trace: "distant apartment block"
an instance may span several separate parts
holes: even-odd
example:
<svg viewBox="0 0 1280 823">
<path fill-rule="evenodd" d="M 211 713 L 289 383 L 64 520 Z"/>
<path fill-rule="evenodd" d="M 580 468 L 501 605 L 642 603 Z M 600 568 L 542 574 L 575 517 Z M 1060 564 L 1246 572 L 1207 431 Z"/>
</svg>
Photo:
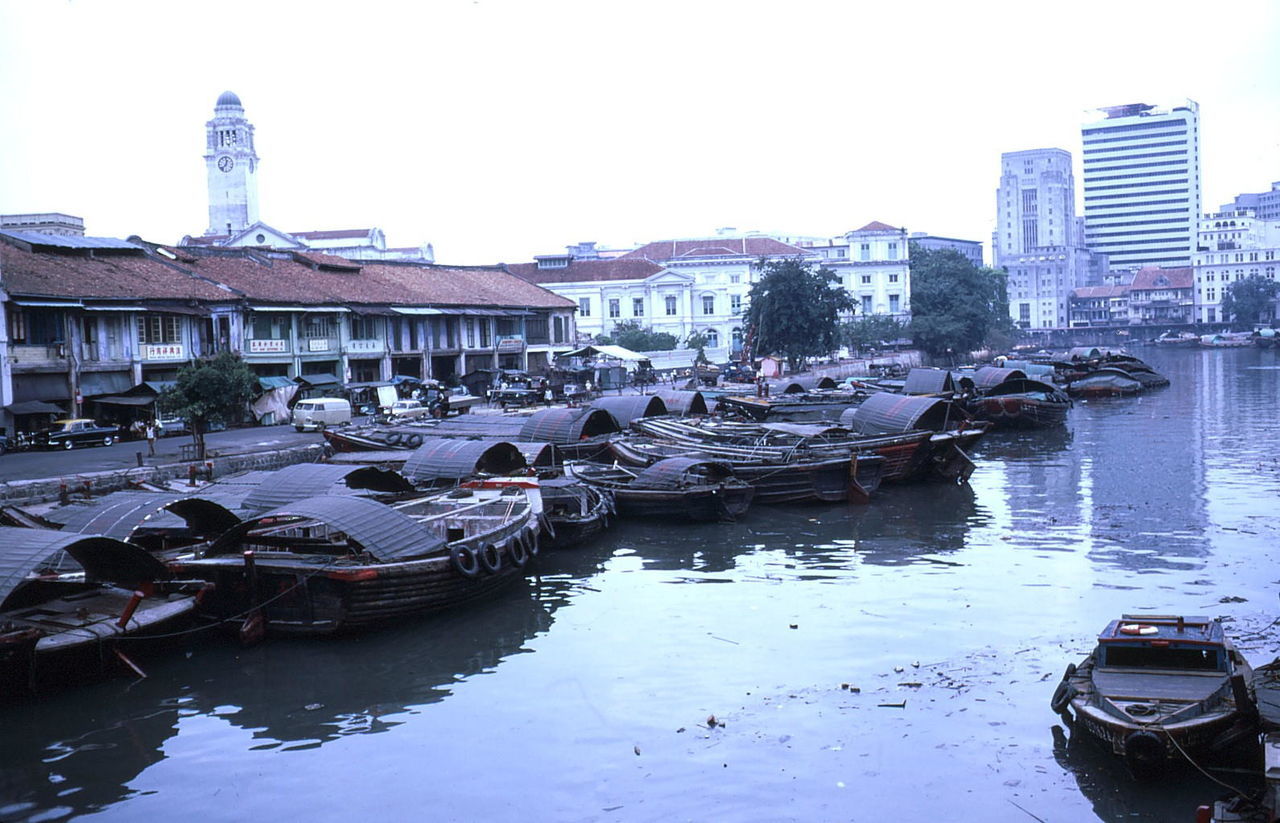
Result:
<svg viewBox="0 0 1280 823">
<path fill-rule="evenodd" d="M 1223 205 L 1219 211 L 1226 212 L 1251 210 L 1257 219 L 1273 221 L 1280 220 L 1280 181 L 1272 183 L 1272 187 L 1269 192 L 1255 193 L 1246 193 L 1238 195 L 1232 203 Z"/>
<path fill-rule="evenodd" d="M 1101 284 L 1107 260 L 1085 249 L 1079 237 L 1080 222 L 1076 217 L 1071 154 L 1063 149 L 1052 148 L 1003 153 L 1001 158 L 1002 172 L 997 193 L 997 225 L 992 238 L 994 266 L 1007 270 L 1010 316 L 1023 329 L 1065 328 L 1069 325 L 1071 293 L 1081 287 Z"/>
<path fill-rule="evenodd" d="M 1197 103 L 1191 102 L 1163 112 L 1148 104 L 1132 104 L 1101 108 L 1107 117 L 1082 127 L 1085 245 L 1093 251 L 1108 254 L 1111 268 L 1135 270 L 1145 266 L 1186 267 L 1191 265 L 1198 218 L 1201 211 L 1201 177 L 1199 163 L 1199 111 Z"/>
</svg>

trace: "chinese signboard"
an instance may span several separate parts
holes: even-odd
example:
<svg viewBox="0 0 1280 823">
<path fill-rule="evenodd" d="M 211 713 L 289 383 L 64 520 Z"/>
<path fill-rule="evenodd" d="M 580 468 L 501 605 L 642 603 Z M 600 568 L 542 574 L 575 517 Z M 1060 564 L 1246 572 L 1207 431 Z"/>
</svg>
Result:
<svg viewBox="0 0 1280 823">
<path fill-rule="evenodd" d="M 183 344 L 144 344 L 142 347 L 142 358 L 145 360 L 180 360 L 184 359 L 184 348 Z"/>
<path fill-rule="evenodd" d="M 249 341 L 249 353 L 281 353 L 287 351 L 288 341 L 283 339 L 253 339 Z"/>
<path fill-rule="evenodd" d="M 353 339 L 348 342 L 347 349 L 350 352 L 376 352 L 381 351 L 382 347 L 380 341 L 376 339 Z"/>
<path fill-rule="evenodd" d="M 497 349 L 499 353 L 517 353 L 523 351 L 524 347 L 524 339 L 516 337 L 506 337 L 499 340 Z"/>
<path fill-rule="evenodd" d="M 328 338 L 310 338 L 307 340 L 308 346 L 308 351 L 313 352 L 322 352 L 331 350 L 333 347 L 333 341 Z"/>
</svg>

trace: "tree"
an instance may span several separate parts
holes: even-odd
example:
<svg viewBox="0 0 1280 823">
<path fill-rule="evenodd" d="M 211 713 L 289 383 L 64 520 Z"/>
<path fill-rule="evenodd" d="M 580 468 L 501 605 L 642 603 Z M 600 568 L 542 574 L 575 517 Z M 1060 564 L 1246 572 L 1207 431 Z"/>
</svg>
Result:
<svg viewBox="0 0 1280 823">
<path fill-rule="evenodd" d="M 709 359 L 705 352 L 705 348 L 710 341 L 708 336 L 703 332 L 694 331 L 686 338 L 685 348 L 691 350 L 696 350 L 694 363 L 708 363 Z"/>
<path fill-rule="evenodd" d="M 199 459 L 204 459 L 205 453 L 204 435 L 211 423 L 229 423 L 235 421 L 253 395 L 257 380 L 256 376 L 236 353 L 224 352 L 210 358 L 201 360 L 180 369 L 175 384 L 166 389 L 158 399 L 158 406 L 170 413 L 185 418 L 188 422 Z"/>
<path fill-rule="evenodd" d="M 974 351 L 993 338 L 1009 335 L 1012 323 L 1008 313 L 1007 276 L 1004 272 L 976 265 L 953 249 L 926 250 L 913 243 L 910 247 L 911 295 L 912 318 L 910 328 L 915 345 L 933 355 Z"/>
<path fill-rule="evenodd" d="M 871 315 L 846 321 L 841 327 L 841 339 L 844 345 L 852 350 L 876 346 L 884 342 L 895 340 L 903 336 L 905 329 L 904 323 L 896 318 L 883 315 Z"/>
<path fill-rule="evenodd" d="M 839 347 L 839 320 L 841 312 L 851 312 L 856 308 L 853 299 L 839 284 L 838 275 L 823 266 L 816 269 L 797 258 L 773 261 L 761 261 L 763 276 L 751 287 L 746 321 L 754 330 L 756 351 L 761 355 L 775 353 L 786 357 L 793 370 L 798 369 L 805 358 L 827 355 Z"/>
<path fill-rule="evenodd" d="M 650 328 L 641 327 L 638 321 L 631 320 L 618 323 L 614 326 L 612 335 L 603 335 L 596 337 L 600 344 L 614 344 L 638 352 L 675 350 L 679 342 L 675 336 L 664 332 L 655 332 Z"/>
<path fill-rule="evenodd" d="M 1223 319 L 1231 318 L 1235 323 L 1253 326 L 1261 320 L 1273 318 L 1275 314 L 1275 304 L 1280 292 L 1280 283 L 1255 274 L 1232 283 L 1223 290 L 1221 305 Z"/>
</svg>

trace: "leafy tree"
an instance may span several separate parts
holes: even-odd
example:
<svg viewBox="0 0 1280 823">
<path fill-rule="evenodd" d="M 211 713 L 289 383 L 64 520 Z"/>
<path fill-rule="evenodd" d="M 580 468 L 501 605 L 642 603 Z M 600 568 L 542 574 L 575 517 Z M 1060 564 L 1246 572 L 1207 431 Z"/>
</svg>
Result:
<svg viewBox="0 0 1280 823">
<path fill-rule="evenodd" d="M 856 307 L 852 298 L 839 284 L 838 275 L 823 266 L 816 269 L 797 258 L 773 261 L 761 261 L 763 276 L 751 287 L 746 321 L 754 330 L 756 352 L 761 355 L 775 353 L 786 357 L 794 371 L 798 369 L 805 358 L 826 355 L 839 347 L 839 319 L 842 312 L 853 312 Z"/>
<path fill-rule="evenodd" d="M 650 328 L 641 327 L 638 321 L 630 320 L 615 324 L 612 335 L 602 335 L 597 337 L 598 343 L 618 345 L 636 352 L 657 351 L 667 351 L 676 349 L 679 342 L 675 336 L 664 332 L 655 332 Z"/>
<path fill-rule="evenodd" d="M 850 320 L 841 325 L 841 339 L 844 345 L 854 350 L 878 345 L 882 342 L 895 340 L 903 336 L 906 329 L 905 324 L 896 318 L 883 315 L 871 315 Z"/>
<path fill-rule="evenodd" d="M 224 352 L 210 358 L 201 360 L 182 368 L 178 373 L 176 383 L 164 391 L 158 399 L 158 406 L 170 413 L 185 418 L 189 425 L 199 459 L 205 459 L 205 434 L 210 424 L 235 422 L 252 396 L 257 382 L 256 376 L 236 353 Z"/>
<path fill-rule="evenodd" d="M 915 345 L 933 355 L 967 352 L 980 348 L 986 342 L 1009 334 L 1012 323 L 1008 314 L 1007 275 L 1001 271 L 976 265 L 953 249 L 927 250 L 913 243 L 910 248 L 911 292 L 912 319 L 910 329 Z"/>
<path fill-rule="evenodd" d="M 1263 319 L 1273 317 L 1277 298 L 1280 294 L 1280 283 L 1265 278 L 1259 275 L 1252 275 L 1244 279 L 1233 282 L 1223 290 L 1221 305 L 1223 319 L 1230 317 L 1234 322 L 1251 326 Z"/>
<path fill-rule="evenodd" d="M 696 350 L 695 363 L 708 363 L 709 359 L 705 352 L 705 348 L 710 341 L 708 336 L 703 332 L 699 332 L 695 331 L 690 334 L 685 343 L 685 349 Z"/>
</svg>

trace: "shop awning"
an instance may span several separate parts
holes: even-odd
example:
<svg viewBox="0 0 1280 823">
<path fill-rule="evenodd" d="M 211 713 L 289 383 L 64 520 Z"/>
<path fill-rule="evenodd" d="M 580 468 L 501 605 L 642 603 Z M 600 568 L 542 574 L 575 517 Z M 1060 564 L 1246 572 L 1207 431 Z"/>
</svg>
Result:
<svg viewBox="0 0 1280 823">
<path fill-rule="evenodd" d="M 127 372 L 85 372 L 80 375 L 80 390 L 82 395 L 86 397 L 94 397 L 99 395 L 120 394 L 127 392 L 133 387 L 132 376 Z"/>
<path fill-rule="evenodd" d="M 42 401 L 34 400 L 15 403 L 5 407 L 6 411 L 14 415 L 41 414 L 65 414 L 66 412 L 64 408 L 54 404 Z"/>
<path fill-rule="evenodd" d="M 152 405 L 156 400 L 156 396 L 140 395 L 103 395 L 90 398 L 92 402 L 103 404 L 126 406 L 139 407 Z"/>
<path fill-rule="evenodd" d="M 78 301 L 60 301 L 18 298 L 11 298 L 11 302 L 17 305 L 25 307 L 77 308 L 82 308 L 83 304 Z"/>
</svg>

